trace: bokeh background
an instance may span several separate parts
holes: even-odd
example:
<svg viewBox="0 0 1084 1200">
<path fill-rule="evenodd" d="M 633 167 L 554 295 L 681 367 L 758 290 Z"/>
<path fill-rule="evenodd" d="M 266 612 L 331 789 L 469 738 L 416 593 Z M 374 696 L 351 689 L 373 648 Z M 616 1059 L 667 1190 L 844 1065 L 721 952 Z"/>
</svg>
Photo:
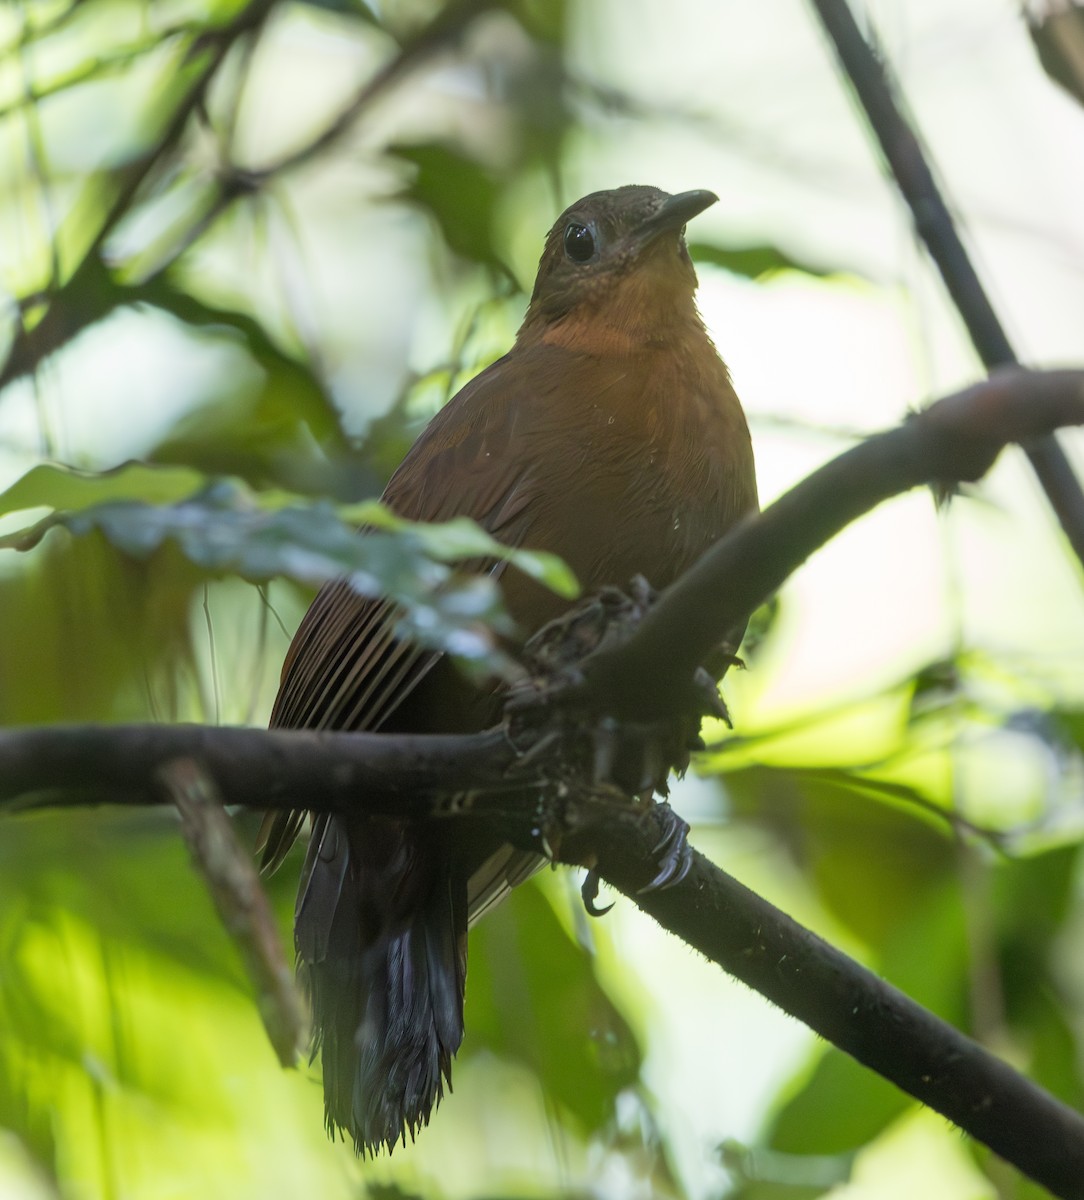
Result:
<svg viewBox="0 0 1084 1200">
<path fill-rule="evenodd" d="M 423 423 L 458 386 L 511 345 L 547 227 L 579 194 L 628 182 L 716 190 L 721 201 L 689 227 L 703 314 L 749 412 L 764 502 L 861 437 L 981 375 L 981 367 L 916 238 L 809 6 L 796 0 L 249 1 L 19 0 L 0 6 L 0 535 L 62 510 L 83 509 L 85 530 L 55 529 L 24 553 L 0 549 L 0 722 L 266 721 L 282 657 L 314 582 L 281 545 L 265 575 L 213 558 L 212 513 L 348 504 L 373 496 Z M 603 922 L 585 919 L 569 872 L 543 873 L 472 933 L 466 1041 L 450 1095 L 418 1144 L 368 1164 L 324 1138 L 318 1072 L 277 1066 L 239 960 L 187 858 L 173 815 L 104 809 L 4 816 L 0 839 L 0 1197 L 667 1197 L 1026 1198 L 1040 1191 L 670 938 L 623 900 Z M 727 869 L 1078 1107 L 1084 1105 L 1084 917 L 1079 848 L 1084 829 L 1084 581 L 1018 451 L 942 512 L 921 492 L 882 506 L 814 557 L 758 619 L 745 670 L 726 679 L 735 730 L 707 729 L 711 748 L 674 796 L 700 847 Z M 880 0 L 867 6 L 999 313 L 1026 363 L 1079 364 L 1084 348 L 1084 110 L 1045 74 L 1019 8 L 1006 0 Z M 288 940 L 297 854 L 267 883 Z M 171 538 L 160 507 L 194 495 L 186 543 Z M 1063 438 L 1079 470 L 1084 441 Z M 101 505 L 130 501 L 111 524 Z"/>
</svg>

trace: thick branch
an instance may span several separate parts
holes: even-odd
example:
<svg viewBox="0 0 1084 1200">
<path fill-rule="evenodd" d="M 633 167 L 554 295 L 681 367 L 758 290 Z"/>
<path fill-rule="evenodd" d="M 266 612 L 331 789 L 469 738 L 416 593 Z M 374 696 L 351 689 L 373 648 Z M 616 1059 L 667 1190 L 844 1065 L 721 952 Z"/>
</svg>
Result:
<svg viewBox="0 0 1084 1200">
<path fill-rule="evenodd" d="M 664 890 L 637 895 L 656 834 L 645 822 L 607 820 L 594 839 L 601 874 L 660 924 L 841 1049 L 946 1117 L 1063 1200 L 1084 1199 L 1084 1118 L 927 1010 L 765 901 L 694 851 L 694 867 L 682 882 Z"/>
<path fill-rule="evenodd" d="M 1017 357 L 971 262 L 916 135 L 896 103 L 883 56 L 880 60 L 863 37 L 846 0 L 812 0 L 858 97 L 922 237 L 967 328 L 975 348 L 988 370 L 1016 364 Z M 1066 456 L 1052 434 L 1046 434 L 1025 447 L 1029 460 L 1078 558 L 1084 563 L 1084 494 Z"/>
<path fill-rule="evenodd" d="M 656 871 L 657 811 L 639 812 L 624 803 L 573 800 L 555 824 L 539 817 L 538 794 L 504 780 L 504 790 L 474 794 L 471 804 L 447 806 L 413 789 L 420 785 L 436 789 L 443 764 L 456 772 L 444 786 L 466 782 L 474 768 L 489 781 L 502 776 L 511 754 L 501 734 L 452 738 L 252 731 L 179 726 L 6 731 L 0 734 L 0 795 L 15 790 L 8 779 L 79 785 L 94 771 L 97 785 L 124 784 L 123 799 L 149 804 L 164 798 L 148 773 L 154 759 L 192 750 L 208 763 L 232 803 L 362 811 L 385 815 L 484 820 L 518 847 L 538 852 L 542 825 L 559 862 L 597 861 L 602 876 L 663 926 L 862 1063 L 939 1112 L 1065 1200 L 1084 1200 L 1084 1120 L 992 1055 L 696 854 L 691 872 L 676 886 L 642 895 L 638 891 Z"/>
<path fill-rule="evenodd" d="M 508 786 L 506 772 L 516 757 L 502 730 L 471 735 L 423 736 L 256 729 L 191 725 L 82 725 L 0 730 L 0 803 L 11 803 L 23 796 L 48 805 L 98 803 L 145 805 L 160 802 L 155 775 L 164 763 L 181 758 L 199 761 L 231 804 L 260 809 L 333 809 L 365 804 L 362 797 L 375 793 L 396 795 L 396 813 L 419 817 L 430 813 L 433 793 L 470 789 L 487 790 Z"/>
</svg>

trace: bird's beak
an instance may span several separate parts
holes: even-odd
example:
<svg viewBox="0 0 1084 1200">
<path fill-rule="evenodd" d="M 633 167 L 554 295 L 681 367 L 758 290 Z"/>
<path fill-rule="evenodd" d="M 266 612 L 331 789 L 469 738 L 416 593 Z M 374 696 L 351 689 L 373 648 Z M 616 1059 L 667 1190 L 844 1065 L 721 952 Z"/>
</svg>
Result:
<svg viewBox="0 0 1084 1200">
<path fill-rule="evenodd" d="M 709 190 L 698 189 L 685 192 L 668 197 L 657 211 L 640 225 L 635 234 L 638 241 L 645 246 L 667 231 L 678 231 L 690 220 L 718 201 L 718 196 Z"/>
</svg>

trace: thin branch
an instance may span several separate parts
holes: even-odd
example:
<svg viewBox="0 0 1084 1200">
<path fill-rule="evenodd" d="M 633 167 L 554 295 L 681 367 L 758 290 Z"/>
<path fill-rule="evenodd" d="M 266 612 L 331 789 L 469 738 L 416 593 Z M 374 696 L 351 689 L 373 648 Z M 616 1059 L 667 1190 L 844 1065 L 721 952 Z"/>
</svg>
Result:
<svg viewBox="0 0 1084 1200">
<path fill-rule="evenodd" d="M 353 96 L 319 134 L 299 148 L 266 167 L 245 173 L 245 178 L 258 185 L 304 165 L 328 151 L 352 129 L 364 111 L 408 73 L 436 53 L 453 45 L 479 16 L 500 6 L 500 0 L 456 0 L 440 11 L 437 17 L 414 38 L 402 45 L 398 54 L 356 90 Z"/>
<path fill-rule="evenodd" d="M 157 773 L 159 784 L 181 813 L 183 834 L 226 930 L 238 948 L 247 971 L 255 987 L 258 1007 L 268 1036 L 282 1066 L 293 1066 L 309 1038 L 307 1007 L 285 953 L 271 905 L 261 885 L 250 851 L 244 847 L 223 808 L 220 793 L 206 773 L 191 759 L 174 759 L 163 765 Z"/>
<path fill-rule="evenodd" d="M 221 29 L 207 31 L 194 40 L 188 54 L 205 56 L 202 65 L 152 149 L 118 173 L 119 187 L 84 255 L 63 285 L 50 296 L 43 315 L 32 329 L 22 328 L 15 337 L 0 375 L 0 388 L 36 369 L 40 362 L 87 325 L 103 316 L 95 295 L 95 283 L 104 268 L 100 256 L 102 246 L 131 207 L 138 192 L 151 173 L 181 141 L 193 113 L 204 103 L 208 90 L 237 38 L 259 29 L 273 7 L 276 0 L 252 0 L 235 19 Z"/>
<path fill-rule="evenodd" d="M 1017 357 L 973 266 L 918 139 L 893 97 L 896 89 L 883 56 L 878 57 L 863 36 L 846 0 L 811 0 L 862 105 L 900 189 L 911 210 L 917 230 L 924 241 L 967 328 L 976 350 L 988 370 L 1017 364 Z M 1084 494 L 1066 455 L 1052 435 L 1046 435 L 1025 446 L 1025 451 L 1077 557 L 1084 565 Z"/>
<path fill-rule="evenodd" d="M 1084 371 L 1033 372 L 1010 370 L 998 372 L 988 381 L 937 402 L 901 426 L 866 439 L 816 471 L 757 516 L 746 521 L 714 545 L 682 578 L 664 592 L 624 645 L 594 655 L 569 674 L 560 701 L 593 709 L 604 699 L 612 715 L 645 719 L 672 707 L 694 671 L 731 630 L 740 626 L 811 554 L 852 521 L 889 497 L 929 482 L 974 482 L 988 470 L 1005 444 L 1036 438 L 1064 425 L 1084 423 Z"/>
</svg>

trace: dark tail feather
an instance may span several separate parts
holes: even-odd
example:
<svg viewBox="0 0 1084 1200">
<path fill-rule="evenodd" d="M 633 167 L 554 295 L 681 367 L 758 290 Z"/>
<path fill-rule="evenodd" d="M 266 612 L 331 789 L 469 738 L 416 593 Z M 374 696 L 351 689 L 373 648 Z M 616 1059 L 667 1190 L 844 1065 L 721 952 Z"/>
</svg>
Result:
<svg viewBox="0 0 1084 1200">
<path fill-rule="evenodd" d="M 311 999 L 316 1037 L 322 1060 L 328 1130 L 349 1135 L 359 1152 L 374 1153 L 383 1146 L 390 1149 L 426 1124 L 450 1077 L 452 1059 L 462 1041 L 467 917 L 465 888 L 435 847 L 421 842 L 405 827 L 363 829 L 349 838 L 338 819 L 328 818 L 316 823 L 298 904 L 295 939 Z"/>
</svg>

